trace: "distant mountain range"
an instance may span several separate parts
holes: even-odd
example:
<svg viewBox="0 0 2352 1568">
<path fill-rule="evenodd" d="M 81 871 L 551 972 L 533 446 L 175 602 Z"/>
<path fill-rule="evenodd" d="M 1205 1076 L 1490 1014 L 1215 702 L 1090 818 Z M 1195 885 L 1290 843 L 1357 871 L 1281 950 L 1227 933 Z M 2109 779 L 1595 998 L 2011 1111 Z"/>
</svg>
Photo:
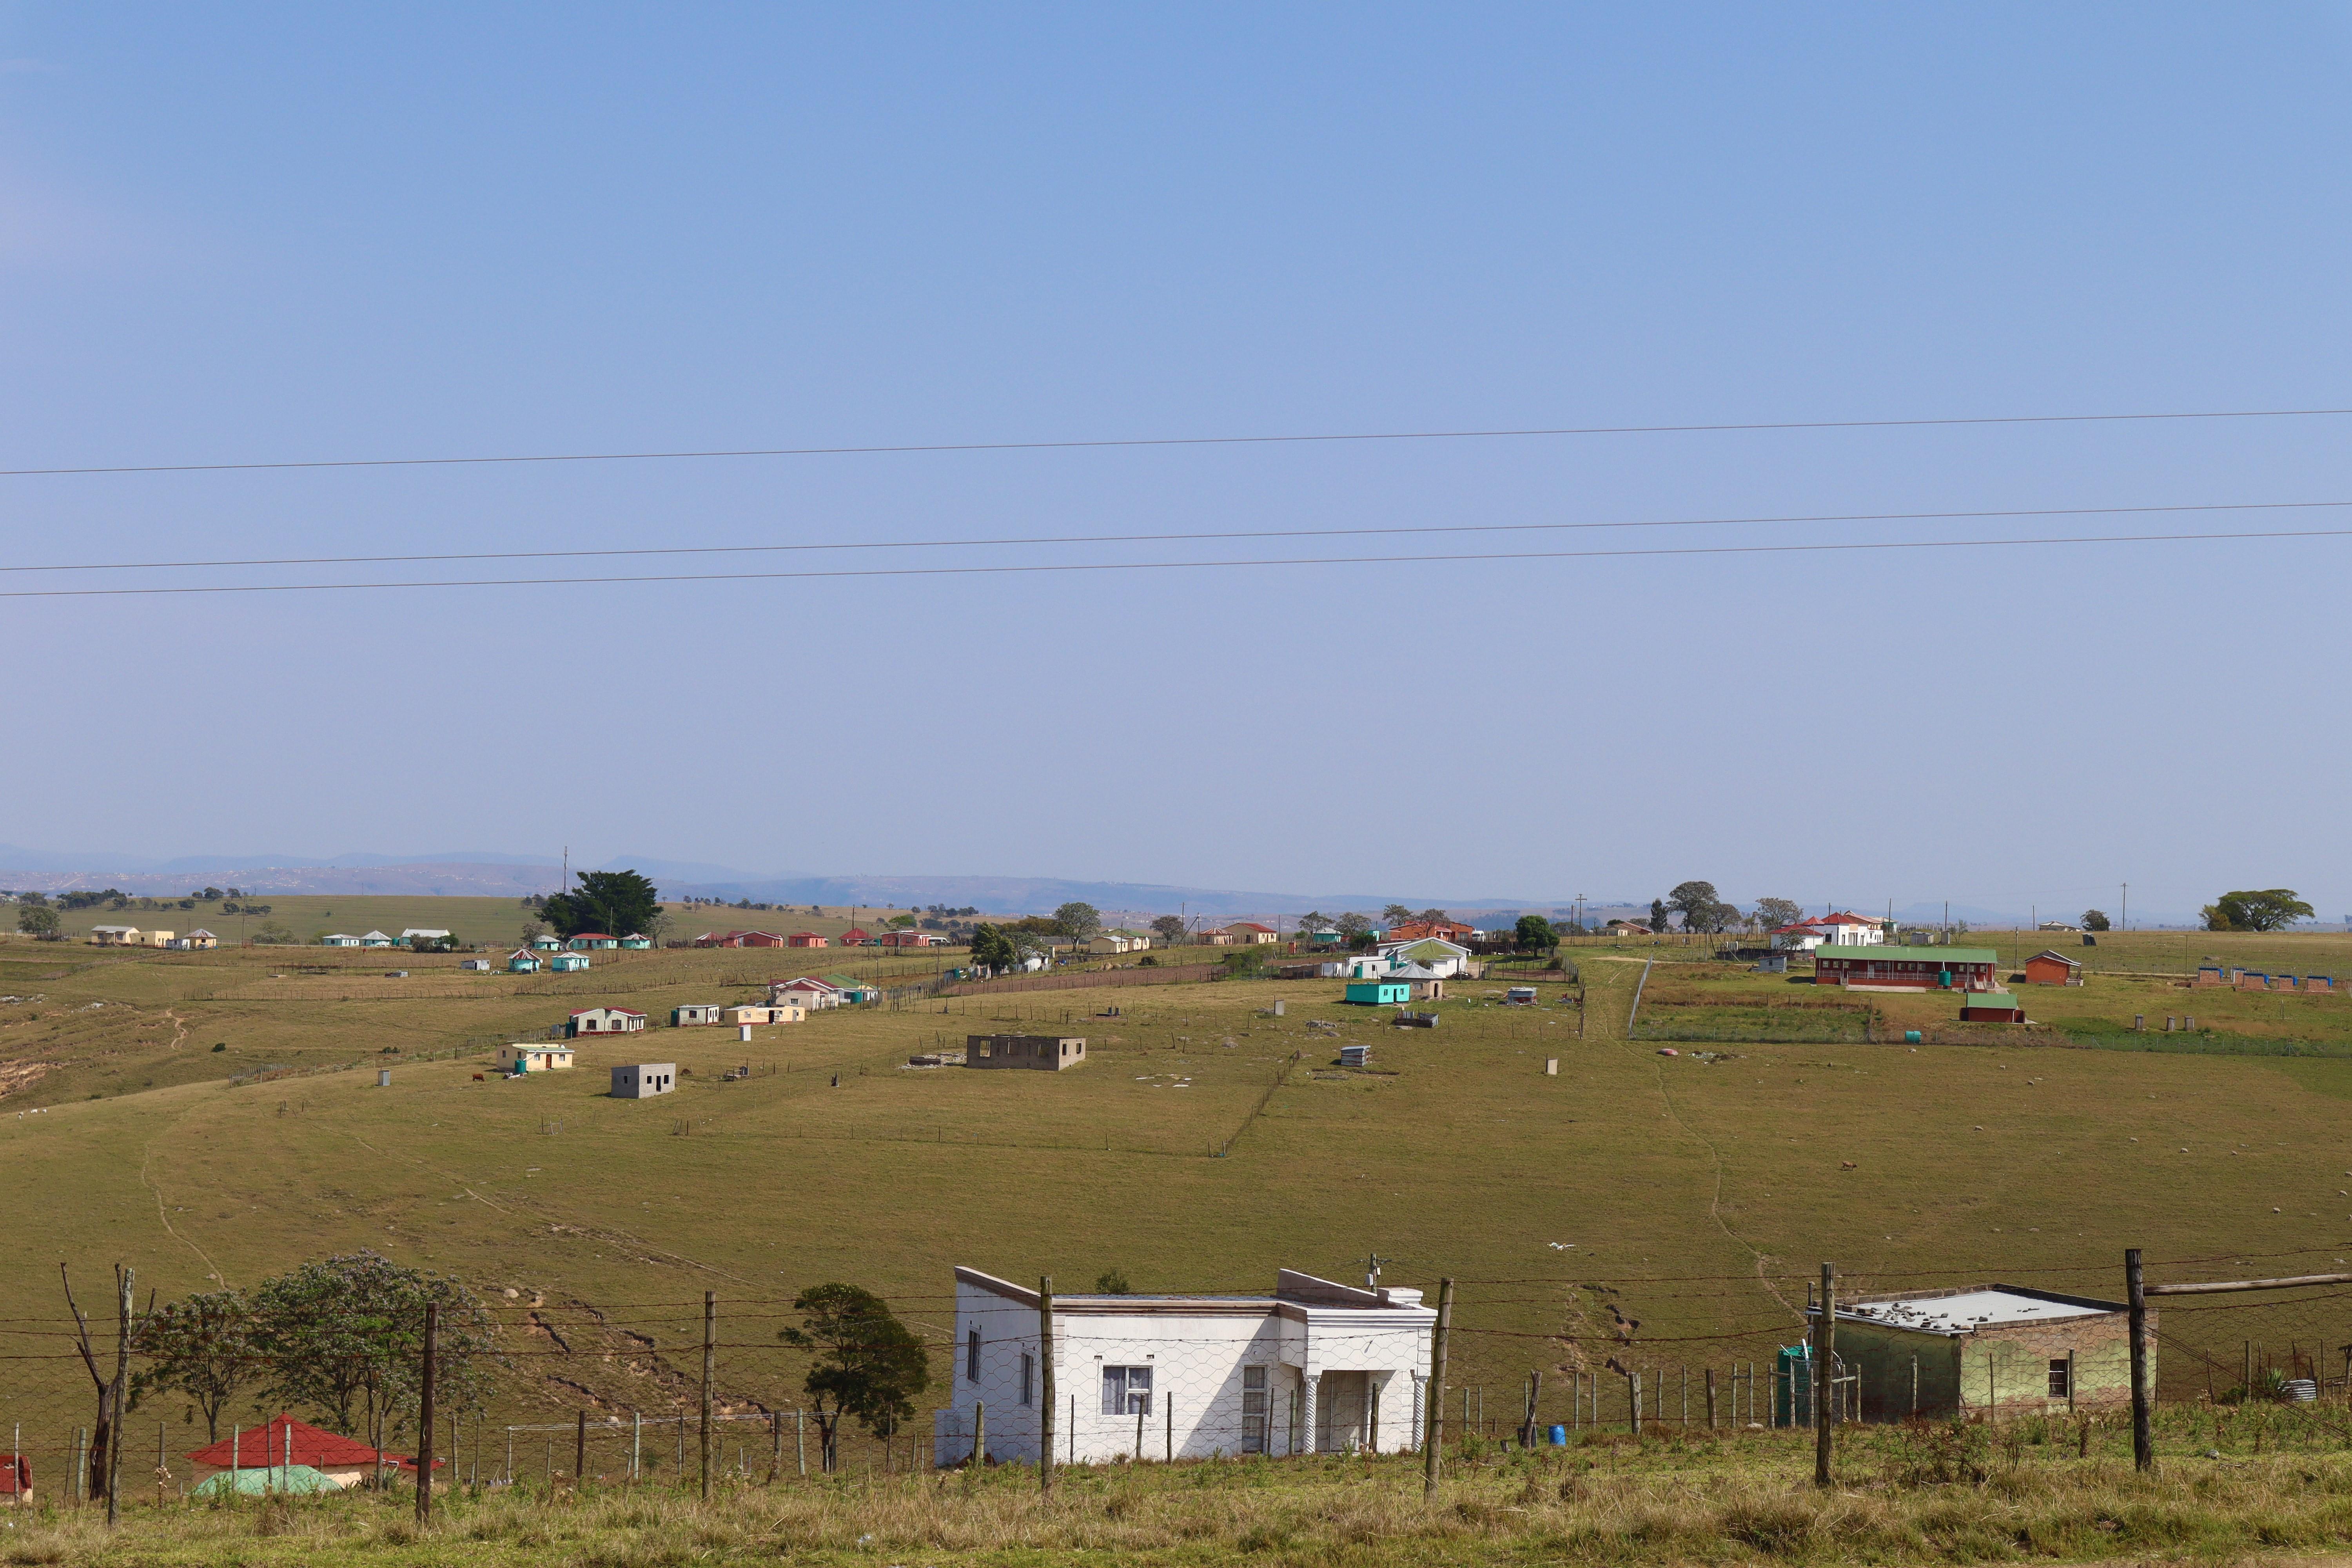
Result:
<svg viewBox="0 0 2352 1568">
<path fill-rule="evenodd" d="M 716 864 L 622 856 L 579 870 L 634 868 L 655 879 L 666 898 L 856 908 L 971 907 L 992 914 L 1045 914 L 1064 902 L 1085 901 L 1117 919 L 1180 912 L 1227 919 L 1378 910 L 1389 903 L 1443 908 L 1459 916 L 1572 915 L 1572 900 L 1333 891 L 1318 895 L 1041 878 L 969 876 L 880 876 L 751 873 Z M 325 858 L 275 855 L 156 858 L 98 852 L 59 853 L 0 844 L 0 888 L 45 891 L 111 887 L 136 896 L 180 896 L 205 883 L 276 894 L 519 897 L 558 889 L 561 862 L 555 858 L 473 850 L 404 857 L 356 852 Z M 2023 912 L 1954 904 L 1949 917 L 1981 929 L 2010 929 L 2028 923 Z M 1586 900 L 1585 913 L 1593 920 L 1647 915 L 1647 900 Z M 1946 913 L 1942 903 L 1914 902 L 1895 910 L 1906 924 L 1939 924 Z M 2134 910 L 2135 927 L 2186 926 L 2196 922 L 2186 912 Z"/>
</svg>

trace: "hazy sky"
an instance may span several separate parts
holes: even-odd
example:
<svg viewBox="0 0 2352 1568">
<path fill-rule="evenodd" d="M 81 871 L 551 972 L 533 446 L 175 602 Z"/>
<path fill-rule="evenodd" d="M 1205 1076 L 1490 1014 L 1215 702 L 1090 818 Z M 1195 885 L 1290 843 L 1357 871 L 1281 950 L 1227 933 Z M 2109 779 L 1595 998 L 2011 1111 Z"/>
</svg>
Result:
<svg viewBox="0 0 2352 1568">
<path fill-rule="evenodd" d="M 97 465 L 2346 405 L 2352 30 L 2339 6 L 1108 7 L 77 6 L 0 5 L 0 467 Z M 1302 890 L 1385 886 L 1460 896 L 1642 896 L 1703 876 L 1731 896 L 2082 907 L 2130 879 L 2135 909 L 2190 909 L 2224 887 L 2296 886 L 2333 914 L 2352 890 L 2333 806 L 2347 740 L 2334 647 L 2352 540 L 2259 542 L 6 601 L 5 842 L 158 854 L 572 848 L 803 871 L 1052 875 Z M 0 479 L 7 565 L 2352 500 L 2344 417 L 2272 420 Z M 2352 526 L 2352 511 L 2310 510 L 7 575 L 0 589 L 1467 552 Z"/>
</svg>

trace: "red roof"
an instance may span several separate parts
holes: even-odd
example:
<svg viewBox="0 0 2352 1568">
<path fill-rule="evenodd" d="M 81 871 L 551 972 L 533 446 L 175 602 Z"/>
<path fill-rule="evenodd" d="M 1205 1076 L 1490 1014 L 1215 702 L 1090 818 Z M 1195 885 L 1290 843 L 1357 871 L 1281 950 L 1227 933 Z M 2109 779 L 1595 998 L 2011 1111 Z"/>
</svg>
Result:
<svg viewBox="0 0 2352 1568">
<path fill-rule="evenodd" d="M 1275 928 L 1255 922 L 1236 921 L 1223 929 L 1230 931 L 1272 931 Z"/>
<path fill-rule="evenodd" d="M 570 940 L 618 940 L 606 933 L 595 931 L 581 931 L 573 933 Z"/>
<path fill-rule="evenodd" d="M 842 940 L 866 940 L 870 934 L 862 929 L 853 928 L 842 933 Z"/>
<path fill-rule="evenodd" d="M 322 1470 L 345 1470 L 375 1466 L 379 1450 L 280 1413 L 263 1428 L 249 1428 L 188 1454 L 196 1464 L 222 1468 L 239 1468 L 257 1469 L 289 1464 L 309 1466 Z M 415 1473 L 414 1455 L 404 1457 L 386 1450 L 382 1457 L 387 1464 Z M 436 1468 L 446 1461 L 435 1459 Z"/>
<path fill-rule="evenodd" d="M 631 1010 L 614 1007 L 604 1007 L 572 1011 L 570 1016 L 579 1017 L 591 1013 L 599 1013 L 635 1017 L 645 1017 L 645 1014 Z"/>
</svg>

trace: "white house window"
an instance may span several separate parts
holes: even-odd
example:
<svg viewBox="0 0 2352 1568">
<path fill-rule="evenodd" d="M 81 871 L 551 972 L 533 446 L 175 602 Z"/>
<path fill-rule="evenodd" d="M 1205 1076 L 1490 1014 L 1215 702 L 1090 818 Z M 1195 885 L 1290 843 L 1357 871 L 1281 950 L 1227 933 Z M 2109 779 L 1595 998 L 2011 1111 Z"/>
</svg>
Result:
<svg viewBox="0 0 2352 1568">
<path fill-rule="evenodd" d="M 1024 1352 L 1020 1356 L 1019 1364 L 1018 1403 L 1024 1407 L 1030 1405 L 1033 1401 L 1032 1390 L 1034 1369 L 1034 1360 L 1031 1354 Z"/>
<path fill-rule="evenodd" d="M 1267 1367 L 1260 1365 L 1242 1368 L 1242 1452 L 1262 1453 L 1266 1452 L 1270 1394 Z"/>
<path fill-rule="evenodd" d="M 978 1383 L 981 1375 L 981 1347 L 982 1340 L 980 1331 L 975 1328 L 969 1331 L 967 1342 L 966 1374 L 968 1381 Z"/>
<path fill-rule="evenodd" d="M 1102 1415 L 1150 1415 L 1152 1368 L 1148 1365 L 1135 1366 L 1105 1366 L 1102 1371 Z"/>
</svg>

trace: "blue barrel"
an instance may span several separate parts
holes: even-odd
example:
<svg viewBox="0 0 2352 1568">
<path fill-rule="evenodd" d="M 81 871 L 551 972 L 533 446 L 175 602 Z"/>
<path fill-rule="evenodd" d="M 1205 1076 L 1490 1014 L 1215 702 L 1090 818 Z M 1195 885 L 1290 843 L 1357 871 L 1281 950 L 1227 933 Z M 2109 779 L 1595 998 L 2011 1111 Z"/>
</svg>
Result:
<svg viewBox="0 0 2352 1568">
<path fill-rule="evenodd" d="M 1918 1030 L 1909 1030 L 1905 1032 L 1905 1040 L 1906 1044 L 1916 1045 L 1922 1042 L 1922 1032 Z"/>
<path fill-rule="evenodd" d="M 1549 1440 L 1550 1445 L 1556 1447 L 1565 1447 L 1567 1443 L 1567 1427 L 1562 1425 L 1552 1425 L 1549 1430 Z"/>
</svg>

